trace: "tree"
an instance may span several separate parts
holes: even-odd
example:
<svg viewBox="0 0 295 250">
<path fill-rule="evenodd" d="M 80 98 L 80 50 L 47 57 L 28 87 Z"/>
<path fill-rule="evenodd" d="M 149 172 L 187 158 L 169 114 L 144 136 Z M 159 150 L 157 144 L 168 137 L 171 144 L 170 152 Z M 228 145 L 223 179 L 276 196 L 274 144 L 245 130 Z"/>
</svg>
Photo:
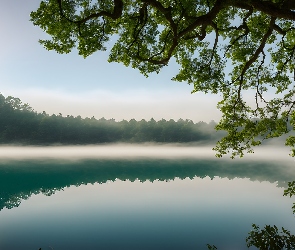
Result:
<svg viewBox="0 0 295 250">
<path fill-rule="evenodd" d="M 129 0 L 43 0 L 38 9 L 31 13 L 31 21 L 52 36 L 50 40 L 39 40 L 47 50 L 54 50 L 60 53 L 68 53 L 77 46 L 79 54 L 86 57 L 99 50 L 106 50 L 106 44 L 111 38 L 117 40 L 110 51 L 109 62 L 119 62 L 137 69 L 146 76 L 152 72 L 159 72 L 173 57 L 180 66 L 180 70 L 172 80 L 185 81 L 194 86 L 193 92 L 202 92 L 222 95 L 222 100 L 217 104 L 223 115 L 216 129 L 227 131 L 227 135 L 216 145 L 217 157 L 230 152 L 234 156 L 243 156 L 244 152 L 252 152 L 252 146 L 260 145 L 263 139 L 278 137 L 289 132 L 290 128 L 294 131 L 295 121 L 294 105 L 295 107 L 293 80 L 295 73 L 294 53 L 295 49 L 295 0 Z M 290 135 L 285 144 L 292 147 L 293 157 L 295 153 L 295 137 Z M 246 98 L 247 94 L 254 96 L 250 101 Z"/>
<path fill-rule="evenodd" d="M 248 237 L 246 238 L 247 246 L 248 248 L 252 246 L 254 246 L 261 250 L 268 250 L 273 249 L 282 250 L 287 249 L 285 250 L 290 250 L 294 249 L 295 245 L 295 236 L 290 233 L 289 231 L 282 227 L 281 231 L 280 232 L 276 225 L 273 226 L 267 225 L 262 229 L 258 228 L 260 227 L 252 223 L 252 230 L 248 233 Z"/>
</svg>

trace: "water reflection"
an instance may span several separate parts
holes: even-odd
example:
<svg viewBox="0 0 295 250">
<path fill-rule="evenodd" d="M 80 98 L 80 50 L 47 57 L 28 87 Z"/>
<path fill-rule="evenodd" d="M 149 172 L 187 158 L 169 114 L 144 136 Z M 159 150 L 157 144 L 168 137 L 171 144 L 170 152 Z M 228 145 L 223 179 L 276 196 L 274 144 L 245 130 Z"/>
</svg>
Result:
<svg viewBox="0 0 295 250">
<path fill-rule="evenodd" d="M 246 250 L 245 238 L 250 230 L 253 222 L 262 225 L 269 223 L 284 226 L 290 230 L 295 231 L 289 200 L 282 196 L 282 189 L 276 187 L 276 183 L 253 181 L 237 178 L 231 179 L 216 177 L 212 180 L 208 177 L 202 178 L 195 177 L 191 180 L 187 178 L 183 180 L 176 178 L 172 181 L 132 181 L 108 181 L 102 184 L 72 186 L 49 197 L 40 194 L 34 195 L 27 201 L 23 201 L 20 207 L 13 209 L 3 209 L 0 213 L 0 248 L 6 250 L 25 249 L 36 249 L 51 246 L 56 250 L 68 249 L 73 250 L 89 249 L 125 250 L 176 249 L 199 250 L 206 249 L 206 244 L 211 243 L 217 245 L 219 250 Z"/>
<path fill-rule="evenodd" d="M 272 183 L 277 182 L 278 187 L 286 187 L 288 181 L 295 180 L 295 172 L 292 167 L 274 162 L 256 161 L 231 161 L 192 159 L 188 160 L 182 159 L 176 159 L 172 160 L 164 159 L 110 160 L 84 160 L 71 162 L 67 161 L 42 160 L 29 160 L 4 162 L 0 163 L 0 209 L 16 207 L 24 200 L 28 199 L 33 194 L 43 193 L 48 196 L 54 194 L 57 190 L 61 190 L 72 185 L 78 186 L 90 183 L 106 183 L 107 181 L 124 180 L 129 180 L 133 182 L 138 179 L 141 182 L 158 180 L 163 181 L 173 180 L 177 178 L 181 179 L 198 177 L 200 178 L 209 177 L 212 179 L 216 177 L 232 179 L 235 178 L 244 178 L 254 181 L 266 181 Z"/>
<path fill-rule="evenodd" d="M 192 148 L 188 150 L 189 154 L 180 147 L 163 153 L 140 149 L 126 152 L 122 149 L 106 156 L 105 151 L 82 153 L 75 148 L 70 154 L 58 148 L 57 151 L 41 153 L 34 157 L 33 151 L 27 155 L 26 150 L 12 153 L 4 150 L 0 154 L 0 249 L 48 249 L 51 245 L 55 250 L 72 249 L 129 249 L 206 249 L 206 243 L 217 245 L 219 250 L 246 249 L 245 239 L 253 222 L 262 225 L 271 223 L 295 231 L 291 209 L 292 201 L 282 196 L 283 192 L 280 187 L 286 187 L 288 181 L 295 180 L 295 173 L 293 163 L 280 161 L 276 154 L 270 155 L 271 160 L 266 160 L 262 157 L 246 160 L 230 160 L 216 159 L 199 150 L 196 157 Z"/>
</svg>

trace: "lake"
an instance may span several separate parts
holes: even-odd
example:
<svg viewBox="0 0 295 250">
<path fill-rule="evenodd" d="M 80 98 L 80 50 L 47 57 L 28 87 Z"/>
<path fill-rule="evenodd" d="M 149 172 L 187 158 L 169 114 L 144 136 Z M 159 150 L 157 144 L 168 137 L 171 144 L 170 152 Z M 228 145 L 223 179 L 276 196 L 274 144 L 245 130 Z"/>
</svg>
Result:
<svg viewBox="0 0 295 250">
<path fill-rule="evenodd" d="M 295 180 L 294 161 L 285 149 L 260 149 L 257 154 L 234 160 L 214 158 L 214 154 L 208 147 L 153 145 L 110 145 L 112 146 L 56 147 L 0 147 L 0 250 L 25 249 L 32 250 L 41 248 L 58 250 L 79 249 L 190 249 L 207 249 L 206 244 L 213 244 L 220 249 L 228 250 L 247 249 L 245 240 L 253 222 L 263 228 L 267 224 L 285 228 L 295 233 L 294 215 L 291 208 L 295 199 L 283 196 L 283 191 L 289 181 Z"/>
</svg>

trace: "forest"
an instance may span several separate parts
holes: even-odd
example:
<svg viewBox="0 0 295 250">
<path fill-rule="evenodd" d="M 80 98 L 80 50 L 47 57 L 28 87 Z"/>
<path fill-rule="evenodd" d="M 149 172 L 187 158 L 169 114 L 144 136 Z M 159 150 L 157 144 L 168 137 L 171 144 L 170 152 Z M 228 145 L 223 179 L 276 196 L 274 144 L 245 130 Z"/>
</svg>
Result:
<svg viewBox="0 0 295 250">
<path fill-rule="evenodd" d="M 95 117 L 89 118 L 83 118 L 80 116 L 74 117 L 70 115 L 64 116 L 60 113 L 57 115 L 50 115 L 45 112 L 41 113 L 36 112 L 29 104 L 24 103 L 18 98 L 10 96 L 6 97 L 0 94 L 0 144 L 6 144 L 15 143 L 27 145 L 72 144 L 89 144 L 112 143 L 118 142 L 127 143 L 141 143 L 145 142 L 168 143 L 183 143 L 194 142 L 214 144 L 219 139 L 225 135 L 224 132 L 215 130 L 216 123 L 212 121 L 208 124 L 205 122 L 194 123 L 193 121 L 180 119 L 177 122 L 171 119 L 168 121 L 163 119 L 156 122 L 153 118 L 148 121 L 145 120 L 137 121 L 135 119 L 118 121 L 111 119 L 108 120 L 104 118 L 96 119 Z"/>
</svg>

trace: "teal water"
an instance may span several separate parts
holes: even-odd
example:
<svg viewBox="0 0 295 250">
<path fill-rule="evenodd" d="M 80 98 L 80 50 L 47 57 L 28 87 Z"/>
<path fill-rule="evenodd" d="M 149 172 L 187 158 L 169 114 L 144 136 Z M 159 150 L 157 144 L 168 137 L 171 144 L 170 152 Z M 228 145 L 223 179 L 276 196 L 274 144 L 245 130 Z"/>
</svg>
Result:
<svg viewBox="0 0 295 250">
<path fill-rule="evenodd" d="M 291 209 L 294 200 L 283 196 L 283 191 L 289 181 L 295 180 L 294 166 L 276 161 L 228 161 L 208 159 L 120 159 L 114 160 L 85 159 L 77 161 L 34 159 L 36 160 L 8 160 L 0 162 L 0 250 L 30 249 L 97 249 L 206 249 L 206 243 L 214 244 L 220 249 L 247 249 L 245 240 L 253 222 L 262 227 L 266 224 L 283 226 L 294 234 L 295 230 L 294 216 Z"/>
</svg>

